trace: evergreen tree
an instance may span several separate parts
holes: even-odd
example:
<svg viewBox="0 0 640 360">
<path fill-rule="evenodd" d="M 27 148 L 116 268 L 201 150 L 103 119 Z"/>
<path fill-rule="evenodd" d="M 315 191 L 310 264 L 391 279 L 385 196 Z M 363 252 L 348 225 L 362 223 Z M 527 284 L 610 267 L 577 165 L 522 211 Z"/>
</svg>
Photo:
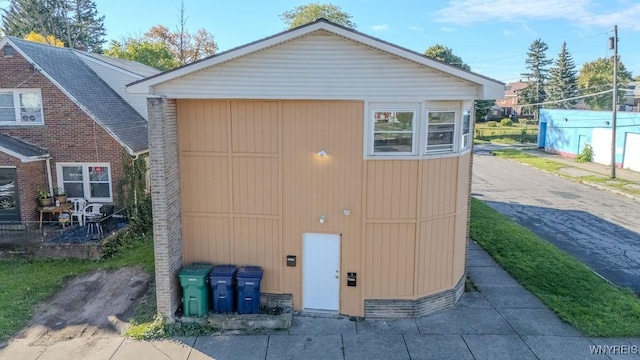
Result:
<svg viewBox="0 0 640 360">
<path fill-rule="evenodd" d="M 549 72 L 549 77 L 546 85 L 547 101 L 556 101 L 577 96 L 577 73 L 574 61 L 566 46 L 566 41 L 562 46 L 561 51 L 558 56 Z M 551 104 L 545 107 L 553 108 L 564 109 L 572 108 L 579 100 L 575 99 Z"/>
<path fill-rule="evenodd" d="M 22 38 L 32 32 L 46 36 L 52 36 L 63 41 L 66 47 L 85 47 L 95 52 L 100 52 L 106 32 L 103 24 L 104 16 L 99 17 L 94 0 L 10 0 L 8 8 L 2 10 L 3 19 L 2 26 L 6 34 Z"/>
<path fill-rule="evenodd" d="M 546 54 L 548 48 L 547 44 L 540 39 L 536 39 L 530 46 L 527 54 L 526 67 L 530 72 L 521 74 L 526 80 L 528 86 L 520 92 L 518 100 L 519 105 L 537 104 L 545 101 L 546 97 L 546 93 L 545 88 L 548 71 L 547 66 L 552 63 L 552 59 L 547 59 Z M 538 106 L 533 107 L 524 107 L 525 112 L 538 114 Z"/>
</svg>

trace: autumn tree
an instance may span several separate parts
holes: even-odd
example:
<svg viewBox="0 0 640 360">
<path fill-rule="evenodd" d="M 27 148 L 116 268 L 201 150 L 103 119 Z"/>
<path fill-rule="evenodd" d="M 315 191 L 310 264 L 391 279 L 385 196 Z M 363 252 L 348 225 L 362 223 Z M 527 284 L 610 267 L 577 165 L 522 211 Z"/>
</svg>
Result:
<svg viewBox="0 0 640 360">
<path fill-rule="evenodd" d="M 6 34 L 18 37 L 24 37 L 33 31 L 46 37 L 51 36 L 61 40 L 66 47 L 85 47 L 95 52 L 99 52 L 104 41 L 104 37 L 106 32 L 103 24 L 104 16 L 99 17 L 94 0 L 10 0 L 9 5 L 6 9 L 2 9 L 2 26 Z"/>
<path fill-rule="evenodd" d="M 329 3 L 323 4 L 314 2 L 309 4 L 299 6 L 280 15 L 280 17 L 285 23 L 288 29 L 290 29 L 309 23 L 313 22 L 321 18 L 325 19 L 348 28 L 355 29 L 357 25 L 351 21 L 352 16 L 348 13 L 343 11 L 340 7 Z"/>
<path fill-rule="evenodd" d="M 46 44 L 58 47 L 64 47 L 64 43 L 60 40 L 51 35 L 45 36 L 42 35 L 34 32 L 31 32 L 25 36 L 24 39 L 30 41 Z"/>
<path fill-rule="evenodd" d="M 120 41 L 111 40 L 108 48 L 104 51 L 103 55 L 139 62 L 163 71 L 172 69 L 181 65 L 171 51 L 163 43 L 147 41 L 143 39 L 127 38 Z"/>
<path fill-rule="evenodd" d="M 546 88 L 547 101 L 552 103 L 546 107 L 564 109 L 572 108 L 579 100 L 579 99 L 562 101 L 561 100 L 578 96 L 577 79 L 577 72 L 573 58 L 567 49 L 566 42 L 563 42 L 561 50 L 552 67 L 550 68 Z"/>
<path fill-rule="evenodd" d="M 583 89 L 587 93 L 592 93 L 605 91 L 613 88 L 613 57 L 609 58 L 599 58 L 594 61 L 586 63 L 582 66 L 577 80 L 579 88 Z M 585 103 L 593 110 L 611 110 L 613 105 L 613 97 L 611 93 L 591 96 L 584 99 Z M 627 70 L 622 62 L 618 59 L 617 83 L 618 89 L 626 87 L 628 83 L 632 78 L 631 72 Z M 618 91 L 618 103 L 622 103 L 624 99 L 624 91 Z"/>
</svg>

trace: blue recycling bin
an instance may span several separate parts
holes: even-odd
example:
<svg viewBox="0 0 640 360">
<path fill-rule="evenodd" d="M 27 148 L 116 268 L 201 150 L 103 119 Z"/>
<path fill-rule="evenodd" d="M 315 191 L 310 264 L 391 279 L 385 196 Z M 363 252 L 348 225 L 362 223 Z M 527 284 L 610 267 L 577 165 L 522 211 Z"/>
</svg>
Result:
<svg viewBox="0 0 640 360">
<path fill-rule="evenodd" d="M 210 284 L 212 293 L 212 305 L 214 313 L 233 313 L 235 304 L 235 293 L 234 288 L 237 269 L 234 265 L 218 265 L 213 268 L 209 275 Z"/>
<path fill-rule="evenodd" d="M 251 266 L 247 266 L 239 269 L 236 275 L 237 289 L 237 310 L 238 314 L 255 314 L 259 313 L 260 301 L 260 286 L 263 274 L 263 270 L 259 267 Z"/>
</svg>

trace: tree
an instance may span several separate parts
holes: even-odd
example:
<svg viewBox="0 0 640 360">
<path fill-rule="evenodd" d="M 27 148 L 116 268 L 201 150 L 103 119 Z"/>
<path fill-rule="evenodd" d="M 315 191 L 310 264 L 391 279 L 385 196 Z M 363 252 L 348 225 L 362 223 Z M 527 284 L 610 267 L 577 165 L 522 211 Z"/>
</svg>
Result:
<svg viewBox="0 0 640 360">
<path fill-rule="evenodd" d="M 548 102 L 557 101 L 577 96 L 578 92 L 577 85 L 577 79 L 574 61 L 566 46 L 566 42 L 563 42 L 561 51 L 550 70 L 548 80 L 546 86 L 546 91 L 547 95 L 546 99 Z M 572 108 L 579 100 L 570 100 L 549 104 L 548 107 L 553 108 L 565 109 Z"/>
<path fill-rule="evenodd" d="M 180 66 L 180 64 L 171 51 L 164 44 L 157 42 L 152 42 L 142 39 L 129 38 L 121 41 L 112 40 L 109 45 L 108 49 L 104 51 L 104 55 L 139 62 L 163 71 L 171 69 Z"/>
<path fill-rule="evenodd" d="M 599 58 L 594 61 L 586 63 L 581 68 L 578 78 L 578 86 L 589 93 L 593 93 L 612 89 L 613 83 L 613 57 L 611 58 Z M 605 94 L 588 97 L 583 101 L 593 110 L 611 110 L 613 104 L 612 93 L 605 93 Z M 617 83 L 618 89 L 626 87 L 628 83 L 632 78 L 632 74 L 626 68 L 622 62 L 618 59 L 618 71 L 617 73 L 618 79 Z M 618 103 L 622 103 L 624 99 L 624 91 L 618 91 Z"/>
<path fill-rule="evenodd" d="M 306 5 L 298 6 L 292 10 L 287 11 L 280 15 L 280 17 L 285 23 L 288 29 L 290 29 L 309 23 L 313 22 L 321 18 L 325 19 L 348 28 L 355 29 L 357 25 L 351 21 L 351 15 L 345 12 L 338 6 L 329 3 L 327 4 L 322 4 L 314 2 Z"/>
<path fill-rule="evenodd" d="M 470 72 L 470 66 L 463 61 L 462 58 L 454 54 L 452 49 L 440 44 L 436 44 L 426 49 L 424 53 L 425 56 L 441 61 L 445 63 L 459 67 Z M 491 110 L 495 104 L 495 100 L 477 100 L 474 102 L 475 112 L 475 119 L 483 119 Z"/>
<path fill-rule="evenodd" d="M 547 59 L 546 54 L 548 48 L 547 44 L 540 39 L 536 39 L 530 46 L 527 55 L 528 57 L 525 61 L 526 67 L 530 72 L 521 74 L 529 85 L 519 93 L 518 104 L 526 105 L 544 102 L 546 98 L 546 93 L 545 88 L 548 71 L 547 66 L 552 63 L 552 59 Z M 529 107 L 528 112 L 538 114 L 539 105 L 534 108 Z"/>
<path fill-rule="evenodd" d="M 470 71 L 470 66 L 463 62 L 462 58 L 454 54 L 451 48 L 444 46 L 440 44 L 436 44 L 426 49 L 424 53 L 425 56 L 444 62 L 451 65 L 457 66 L 465 70 Z"/>
<path fill-rule="evenodd" d="M 42 35 L 34 32 L 31 32 L 25 36 L 24 39 L 30 41 L 46 44 L 59 47 L 64 47 L 64 43 L 60 40 L 51 35 L 45 36 Z"/>
<path fill-rule="evenodd" d="M 217 45 L 212 34 L 203 29 L 199 29 L 196 33 L 192 34 L 183 28 L 182 30 L 170 31 L 165 25 L 156 25 L 144 34 L 143 40 L 153 43 L 159 43 L 164 45 L 173 55 L 180 65 L 186 64 L 214 54 L 217 49 Z"/>
<path fill-rule="evenodd" d="M 104 16 L 98 16 L 94 0 L 10 0 L 9 8 L 1 10 L 3 15 L 2 26 L 6 34 L 18 37 L 26 37 L 31 31 L 45 36 L 53 36 L 63 41 L 64 45 L 68 47 L 86 47 L 92 51 L 99 52 L 104 41 L 104 37 L 106 32 L 103 24 Z"/>
</svg>

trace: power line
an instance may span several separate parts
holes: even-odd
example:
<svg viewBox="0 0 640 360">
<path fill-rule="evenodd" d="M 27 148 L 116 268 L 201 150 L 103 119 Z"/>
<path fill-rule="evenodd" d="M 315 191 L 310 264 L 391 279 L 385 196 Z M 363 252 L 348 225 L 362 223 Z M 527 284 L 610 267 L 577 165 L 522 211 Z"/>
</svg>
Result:
<svg viewBox="0 0 640 360">
<path fill-rule="evenodd" d="M 535 106 L 553 104 L 573 100 L 590 97 L 604 94 L 609 93 L 610 93 L 614 90 L 610 89 L 612 90 L 607 90 L 596 93 L 585 95 L 574 97 L 558 100 L 554 101 L 544 102 L 533 104 L 529 104 L 517 105 L 520 107 Z"/>
</svg>

